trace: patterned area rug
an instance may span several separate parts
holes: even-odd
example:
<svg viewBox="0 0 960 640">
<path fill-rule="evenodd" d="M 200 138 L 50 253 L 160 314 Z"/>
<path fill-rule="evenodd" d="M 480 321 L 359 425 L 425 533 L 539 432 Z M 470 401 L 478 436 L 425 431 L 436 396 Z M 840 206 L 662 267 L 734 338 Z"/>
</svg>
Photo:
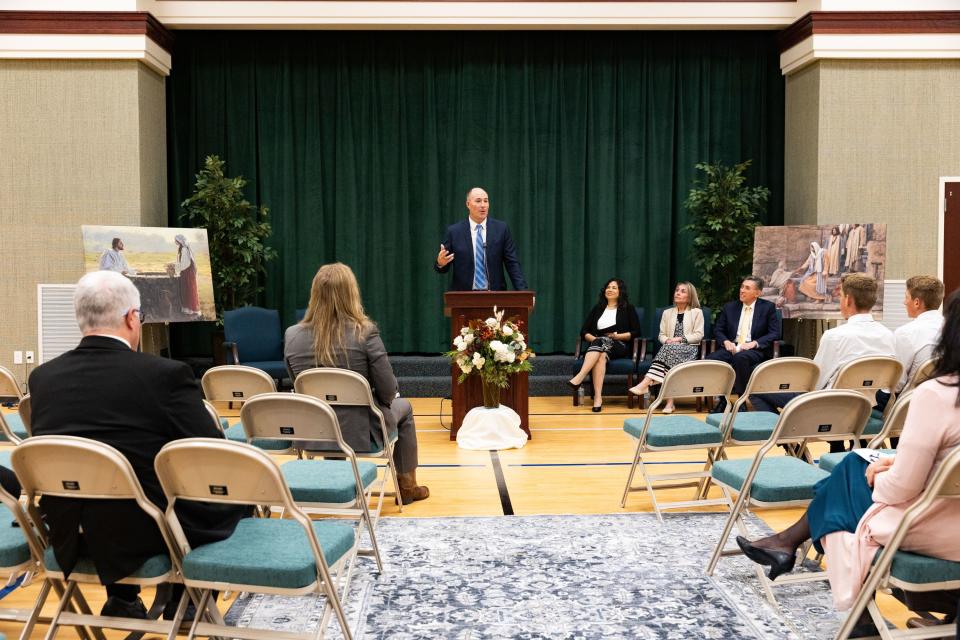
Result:
<svg viewBox="0 0 960 640">
<path fill-rule="evenodd" d="M 359 558 L 345 609 L 356 639 L 443 639 L 544 638 L 736 639 L 832 638 L 840 622 L 824 581 L 778 588 L 779 612 L 766 602 L 750 562 L 742 557 L 724 558 L 713 578 L 703 572 L 726 517 L 722 514 L 669 514 L 660 525 L 653 514 L 620 514 L 595 516 L 543 516 L 409 519 L 385 518 L 377 529 L 386 571 L 378 577 L 372 559 Z M 323 602 L 313 598 L 250 595 L 235 601 L 226 618 L 232 624 L 295 631 L 315 628 Z M 756 518 L 749 524 L 758 535 L 769 532 Z M 338 625 L 331 620 L 328 637 L 340 638 Z"/>
</svg>

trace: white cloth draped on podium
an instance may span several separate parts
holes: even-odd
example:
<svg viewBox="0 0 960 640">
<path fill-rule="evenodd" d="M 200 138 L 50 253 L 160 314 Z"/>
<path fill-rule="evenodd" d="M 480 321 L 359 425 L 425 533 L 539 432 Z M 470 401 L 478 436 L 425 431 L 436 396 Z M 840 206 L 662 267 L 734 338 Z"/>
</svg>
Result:
<svg viewBox="0 0 960 640">
<path fill-rule="evenodd" d="M 512 448 L 521 448 L 527 443 L 527 434 L 520 428 L 521 418 L 512 408 L 502 405 L 494 409 L 475 407 L 467 413 L 457 434 L 458 447 L 473 450 L 496 450 Z"/>
</svg>

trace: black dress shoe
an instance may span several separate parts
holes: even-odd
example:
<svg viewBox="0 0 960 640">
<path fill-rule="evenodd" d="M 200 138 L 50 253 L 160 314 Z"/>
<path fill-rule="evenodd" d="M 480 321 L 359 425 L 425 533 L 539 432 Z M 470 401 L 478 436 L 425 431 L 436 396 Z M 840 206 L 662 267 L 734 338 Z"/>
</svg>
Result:
<svg viewBox="0 0 960 640">
<path fill-rule="evenodd" d="M 715 404 L 713 408 L 710 411 L 711 414 L 721 413 L 726 409 L 727 403 L 725 398 L 720 398 Z"/>
<path fill-rule="evenodd" d="M 133 601 L 127 601 L 115 596 L 109 596 L 101 610 L 100 615 L 110 617 L 118 617 L 140 619 L 148 619 L 147 610 L 142 600 L 138 597 Z"/>
<path fill-rule="evenodd" d="M 172 598 L 165 606 L 162 616 L 164 620 L 173 620 L 175 616 L 179 603 L 179 598 Z M 194 604 L 191 600 L 187 605 L 184 616 L 181 622 L 192 622 L 196 615 L 196 609 Z"/>
<path fill-rule="evenodd" d="M 568 380 L 567 379 L 566 384 L 572 389 L 576 390 L 583 384 L 576 384 Z"/>
<path fill-rule="evenodd" d="M 855 625 L 847 638 L 868 638 L 881 637 L 879 631 L 873 622 L 869 622 Z"/>
<path fill-rule="evenodd" d="M 593 412 L 598 413 L 602 411 L 602 406 L 595 406 L 591 408 Z"/>
<path fill-rule="evenodd" d="M 741 536 L 736 536 L 736 542 L 745 555 L 755 563 L 770 567 L 768 574 L 769 579 L 773 580 L 778 576 L 784 573 L 788 573 L 793 570 L 796 560 L 796 553 L 789 553 L 782 551 L 762 548 L 754 545 L 748 540 Z"/>
</svg>

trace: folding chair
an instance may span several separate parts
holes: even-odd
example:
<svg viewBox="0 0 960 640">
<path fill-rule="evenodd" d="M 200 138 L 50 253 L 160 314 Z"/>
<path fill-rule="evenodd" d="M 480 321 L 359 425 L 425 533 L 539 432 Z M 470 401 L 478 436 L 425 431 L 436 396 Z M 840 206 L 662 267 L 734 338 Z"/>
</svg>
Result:
<svg viewBox="0 0 960 640">
<path fill-rule="evenodd" d="M 211 589 L 287 595 L 319 595 L 327 598 L 323 613 L 315 633 L 282 633 L 283 638 L 322 638 L 331 609 L 337 617 L 343 636 L 348 640 L 352 637 L 341 603 L 338 587 L 346 594 L 356 554 L 355 531 L 350 525 L 330 520 L 313 521 L 296 505 L 279 468 L 266 452 L 247 444 L 214 439 L 192 438 L 169 442 L 155 458 L 155 468 L 168 501 L 166 516 L 182 557 L 182 579 L 187 586 L 200 591 L 200 610 L 210 601 Z M 243 518 L 228 539 L 192 548 L 188 544 L 174 509 L 178 500 L 245 505 L 254 504 L 282 508 L 286 518 Z M 246 628 L 200 622 L 198 618 L 189 629 L 188 640 L 198 636 L 217 636 L 263 640 L 282 636 L 278 631 Z"/>
<path fill-rule="evenodd" d="M 868 443 L 867 448 L 872 449 L 880 449 L 888 438 L 898 437 L 903 430 L 913 392 L 907 391 L 900 394 L 897 398 L 892 408 L 885 418 L 880 432 Z M 818 467 L 826 471 L 831 472 L 849 452 L 823 453 L 819 459 Z M 887 453 L 894 453 L 896 449 L 883 449 Z"/>
<path fill-rule="evenodd" d="M 43 542 L 29 517 L 16 497 L 0 488 L 0 579 L 5 580 L 7 586 L 29 583 L 32 577 L 42 571 L 41 559 L 43 554 Z M 0 609 L 0 620 L 23 622 L 25 625 L 20 638 L 29 638 L 34 626 L 40 620 L 40 612 L 51 588 L 51 581 L 44 578 L 33 607 L 26 609 L 18 609 L 6 608 Z"/>
<path fill-rule="evenodd" d="M 23 397 L 19 382 L 14 374 L 7 368 L 0 366 L 0 398 L 11 398 L 17 400 Z"/>
<path fill-rule="evenodd" d="M 814 390 L 819 377 L 819 366 L 810 359 L 795 357 L 783 357 L 763 362 L 754 369 L 744 392 L 738 399 L 729 415 L 725 425 L 722 421 L 722 416 L 728 414 L 709 414 L 706 418 L 706 422 L 721 429 L 726 436 L 724 447 L 754 444 L 767 440 L 773 432 L 779 417 L 778 413 L 762 411 L 739 412 L 752 394 L 808 392 Z"/>
<path fill-rule="evenodd" d="M 225 432 L 229 427 L 229 423 L 227 419 L 220 416 L 218 411 L 213 403 L 208 400 L 203 399 L 204 406 L 216 426 L 220 431 Z"/>
<path fill-rule="evenodd" d="M 167 546 L 167 551 L 151 557 L 135 572 L 117 583 L 158 587 L 158 598 L 148 615 L 158 617 L 165 603 L 160 593 L 169 593 L 159 585 L 179 582 L 179 560 L 166 522 L 161 511 L 147 499 L 128 460 L 118 451 L 109 445 L 88 439 L 70 436 L 41 436 L 30 438 L 17 446 L 12 455 L 13 467 L 22 484 L 29 513 L 34 522 L 42 522 L 36 500 L 41 496 L 99 500 L 132 500 L 155 522 Z M 174 638 L 187 605 L 186 592 L 179 605 L 174 621 L 148 620 L 92 615 L 88 609 L 79 614 L 67 610 L 70 602 L 82 597 L 78 584 L 101 585 L 93 560 L 82 555 L 68 578 L 59 565 L 52 548 L 48 547 L 43 551 L 42 561 L 48 578 L 63 583 L 65 587 L 49 625 L 47 638 L 53 638 L 60 625 L 70 626 L 119 629 L 162 634 Z"/>
<path fill-rule="evenodd" d="M 313 397 L 300 394 L 273 393 L 260 395 L 245 403 L 241 410 L 241 420 L 249 442 L 260 439 L 296 436 L 296 446 L 317 443 L 336 449 L 345 460 L 291 460 L 280 465 L 281 472 L 297 505 L 307 513 L 347 516 L 358 520 L 357 544 L 360 540 L 359 528 L 365 525 L 370 537 L 371 549 L 358 549 L 359 554 L 374 556 L 380 574 L 383 569 L 375 534 L 375 527 L 380 515 L 386 478 L 377 483 L 377 468 L 375 462 L 357 462 L 355 453 L 343 439 L 336 413 L 326 403 Z M 370 511 L 369 504 L 375 485 L 379 485 L 379 494 L 373 516 Z"/>
<path fill-rule="evenodd" d="M 882 427 L 885 414 L 891 409 L 896 397 L 895 389 L 902 375 L 902 365 L 896 358 L 889 356 L 867 356 L 849 362 L 840 368 L 830 388 L 835 389 L 847 389 L 860 391 L 870 402 L 872 406 L 876 404 L 876 391 L 883 389 L 890 389 L 891 396 L 884 414 L 877 412 L 872 413 L 863 431 L 863 435 L 876 435 Z"/>
<path fill-rule="evenodd" d="M 734 525 L 743 536 L 749 535 L 742 517 L 748 507 L 777 508 L 805 506 L 814 498 L 813 485 L 830 475 L 806 460 L 791 456 L 765 456 L 778 445 L 803 444 L 810 440 L 842 440 L 860 436 L 872 406 L 862 393 L 849 390 L 822 390 L 807 393 L 793 400 L 785 407 L 771 436 L 759 449 L 753 458 L 716 461 L 711 470 L 712 481 L 720 487 L 731 510 L 705 573 L 712 575 L 721 556 L 741 555 L 740 549 L 725 549 L 726 543 Z M 769 602 L 777 605 L 771 586 L 826 578 L 822 574 L 782 576 L 775 582 L 769 581 L 758 564 L 755 568 Z M 731 502 L 731 492 L 739 493 L 736 502 Z"/>
<path fill-rule="evenodd" d="M 874 599 L 877 590 L 895 588 L 916 592 L 960 589 L 960 563 L 939 559 L 905 551 L 899 549 L 912 524 L 937 500 L 955 500 L 960 498 L 960 447 L 957 447 L 944 459 L 921 496 L 904 514 L 889 542 L 878 554 L 855 601 L 835 637 L 836 640 L 846 640 L 865 609 L 869 614 L 884 640 L 895 638 L 915 638 L 954 637 L 955 624 L 937 627 L 900 630 L 890 630 Z"/>
<path fill-rule="evenodd" d="M 18 413 L 6 413 L 0 412 L 0 441 L 6 440 L 14 444 L 18 444 L 30 435 L 30 396 L 28 394 L 21 397 L 18 402 Z"/>
<path fill-rule="evenodd" d="M 355 451 L 355 455 L 362 458 L 383 459 L 386 465 L 385 474 L 382 483 L 386 483 L 386 475 L 391 474 L 394 487 L 394 493 L 387 492 L 383 494 L 395 498 L 400 513 L 403 509 L 398 479 L 393 460 L 394 446 L 398 438 L 398 431 L 388 432 L 385 419 L 373 396 L 369 383 L 364 377 L 354 371 L 336 368 L 319 367 L 306 370 L 300 373 L 294 382 L 294 392 L 321 399 L 332 407 L 345 406 L 366 407 L 380 423 L 382 443 L 382 448 L 365 451 Z M 336 455 L 335 451 L 329 453 L 323 452 L 323 456 Z"/>
<path fill-rule="evenodd" d="M 719 429 L 691 416 L 680 414 L 653 417 L 653 413 L 663 402 L 672 398 L 723 396 L 728 402 L 723 416 L 730 410 L 730 395 L 736 374 L 730 365 L 719 361 L 704 360 L 684 363 L 669 369 L 662 385 L 660 394 L 650 405 L 644 418 L 630 418 L 624 421 L 623 430 L 638 441 L 620 506 L 625 507 L 628 494 L 633 491 L 648 491 L 657 517 L 662 523 L 662 510 L 727 503 L 703 499 L 707 492 L 710 474 L 709 469 L 715 458 L 715 451 L 722 445 L 723 437 Z M 653 475 L 648 472 L 643 460 L 643 453 L 662 451 L 707 449 L 706 464 L 702 471 Z M 696 500 L 660 504 L 656 499 L 654 483 L 665 480 L 695 480 L 677 484 L 658 485 L 658 489 L 688 486 L 698 486 Z M 635 488 L 632 483 L 638 467 L 645 485 Z"/>
<path fill-rule="evenodd" d="M 930 358 L 917 367 L 905 386 L 901 391 L 901 394 L 905 392 L 913 389 L 920 384 L 931 378 L 936 367 L 938 360 L 934 358 Z"/>
<path fill-rule="evenodd" d="M 231 409 L 234 402 L 242 403 L 260 394 L 277 392 L 277 388 L 273 378 L 260 369 L 242 365 L 220 365 L 207 370 L 201 378 L 201 384 L 205 399 L 213 403 L 226 401 Z M 292 443 L 285 439 L 281 440 L 267 439 L 254 442 L 254 446 L 276 453 L 282 452 L 287 453 L 292 452 Z M 227 439 L 236 442 L 247 442 L 246 435 L 241 422 L 230 426 L 222 426 Z M 222 424 L 223 420 L 218 415 L 218 419 Z"/>
</svg>

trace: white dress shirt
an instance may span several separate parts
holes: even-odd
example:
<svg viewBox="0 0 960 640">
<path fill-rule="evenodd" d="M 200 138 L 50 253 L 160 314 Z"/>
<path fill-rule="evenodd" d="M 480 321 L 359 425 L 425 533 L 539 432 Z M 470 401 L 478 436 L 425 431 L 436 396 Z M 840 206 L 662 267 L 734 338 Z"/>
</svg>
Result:
<svg viewBox="0 0 960 640">
<path fill-rule="evenodd" d="M 931 357 L 934 347 L 939 339 L 943 323 L 943 316 L 937 309 L 924 312 L 908 323 L 896 329 L 894 333 L 895 343 L 895 355 L 903 366 L 903 374 L 896 390 L 899 393 L 910 379 L 918 367 Z"/>
<path fill-rule="evenodd" d="M 814 360 L 820 366 L 820 377 L 817 384 L 817 389 L 823 389 L 832 384 L 842 366 L 855 359 L 867 356 L 895 356 L 895 346 L 893 333 L 886 327 L 873 319 L 870 313 L 853 315 L 843 324 L 824 333 Z"/>
</svg>

